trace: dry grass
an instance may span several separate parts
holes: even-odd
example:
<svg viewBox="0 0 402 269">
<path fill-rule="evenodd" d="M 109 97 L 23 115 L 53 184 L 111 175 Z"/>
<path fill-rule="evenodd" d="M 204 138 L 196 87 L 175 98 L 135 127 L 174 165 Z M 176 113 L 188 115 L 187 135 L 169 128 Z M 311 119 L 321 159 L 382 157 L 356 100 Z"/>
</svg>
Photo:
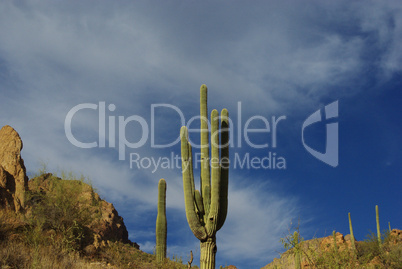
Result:
<svg viewBox="0 0 402 269">
<path fill-rule="evenodd" d="M 282 260 L 275 261 L 263 268 L 294 268 L 294 249 L 298 243 L 302 252 L 302 268 L 311 268 L 324 269 L 339 268 L 352 269 L 369 268 L 386 269 L 390 268 L 397 269 L 402 269 L 402 243 L 401 238 L 391 234 L 388 230 L 382 233 L 382 244 L 380 247 L 376 234 L 369 234 L 364 241 L 356 242 L 356 251 L 345 242 L 338 245 L 335 240 L 327 240 L 325 244 L 321 244 L 328 238 L 310 240 L 296 243 L 292 238 L 292 234 L 282 239 L 285 247 L 289 250 L 282 255 Z"/>
<path fill-rule="evenodd" d="M 4 209 L 0 209 L 0 268 L 30 268 L 37 269 L 69 268 L 73 269 L 77 268 L 128 268 L 149 269 L 153 268 L 164 269 L 184 269 L 188 266 L 167 259 L 161 264 L 157 263 L 155 256 L 141 251 L 130 245 L 119 242 L 110 242 L 104 246 L 100 247 L 90 254 L 84 249 L 93 242 L 93 232 L 86 226 L 99 216 L 89 213 L 88 207 L 98 206 L 96 204 L 84 205 L 81 193 L 91 186 L 77 179 L 69 180 L 61 180 L 55 177 L 47 183 L 47 192 L 41 191 L 42 185 L 31 182 L 31 190 L 26 194 L 30 205 L 25 215 L 20 214 Z"/>
</svg>

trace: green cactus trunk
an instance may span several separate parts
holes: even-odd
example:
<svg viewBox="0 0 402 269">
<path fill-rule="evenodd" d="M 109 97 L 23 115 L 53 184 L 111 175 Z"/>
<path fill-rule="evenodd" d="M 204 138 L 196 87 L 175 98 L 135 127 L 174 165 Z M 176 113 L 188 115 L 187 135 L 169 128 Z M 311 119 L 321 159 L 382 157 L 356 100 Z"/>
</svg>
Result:
<svg viewBox="0 0 402 269">
<path fill-rule="evenodd" d="M 167 231 L 166 208 L 166 182 L 164 179 L 160 179 L 158 186 L 158 210 L 156 222 L 156 260 L 161 263 L 166 257 L 166 251 Z"/>
<path fill-rule="evenodd" d="M 181 143 L 182 169 L 186 216 L 189 226 L 193 233 L 200 241 L 200 269 L 215 269 L 215 256 L 217 251 L 216 242 L 216 233 L 223 225 L 226 219 L 228 204 L 228 192 L 229 140 L 229 124 L 228 113 L 226 109 L 222 110 L 220 118 L 220 129 L 219 126 L 219 115 L 217 110 L 211 111 L 211 127 L 210 144 L 209 141 L 207 98 L 207 87 L 203 84 L 200 89 L 201 151 L 201 170 L 200 191 L 195 190 L 193 170 L 192 149 L 191 145 L 188 140 L 188 129 L 184 126 L 180 129 Z M 211 159 L 209 155 L 209 147 L 211 144 Z M 219 141 L 219 133 L 221 136 L 221 147 Z"/>
<path fill-rule="evenodd" d="M 295 264 L 295 268 L 297 269 L 301 269 L 301 247 L 299 243 L 299 235 L 297 231 L 295 231 L 294 234 L 294 250 Z"/>
<path fill-rule="evenodd" d="M 377 204 L 375 208 L 376 212 L 376 217 L 377 233 L 378 243 L 381 248 L 382 243 L 381 238 L 380 226 L 379 217 L 379 211 L 378 206 Z"/>
<path fill-rule="evenodd" d="M 200 259 L 200 267 L 203 268 L 215 268 L 215 258 L 217 250 L 216 245 L 216 239 L 215 237 L 213 238 L 208 238 L 207 241 L 203 242 L 200 243 L 201 250 Z"/>
<path fill-rule="evenodd" d="M 351 244 L 354 251 L 356 251 L 355 240 L 353 232 L 351 217 L 350 213 L 348 213 L 349 223 L 350 232 L 351 240 Z"/>
</svg>

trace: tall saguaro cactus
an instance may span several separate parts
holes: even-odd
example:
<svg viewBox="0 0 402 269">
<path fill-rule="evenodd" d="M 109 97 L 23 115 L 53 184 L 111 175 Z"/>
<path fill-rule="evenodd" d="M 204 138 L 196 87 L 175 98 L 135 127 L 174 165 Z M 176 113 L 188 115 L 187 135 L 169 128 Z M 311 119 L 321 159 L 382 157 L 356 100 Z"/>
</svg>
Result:
<svg viewBox="0 0 402 269">
<path fill-rule="evenodd" d="M 166 257 L 166 251 L 167 231 L 166 208 L 166 182 L 163 178 L 159 180 L 158 189 L 158 210 L 156 222 L 156 258 L 158 262 L 162 262 Z"/>
<path fill-rule="evenodd" d="M 215 269 L 215 256 L 217 251 L 216 242 L 216 233 L 223 225 L 226 219 L 228 204 L 228 179 L 229 157 L 229 123 L 228 112 L 225 108 L 221 111 L 219 131 L 219 118 L 218 111 L 214 109 L 211 113 L 211 135 L 209 144 L 209 139 L 207 99 L 207 89 L 206 85 L 202 85 L 200 89 L 200 116 L 201 124 L 200 128 L 201 138 L 201 168 L 200 191 L 195 189 L 193 170 L 192 147 L 188 140 L 188 129 L 184 126 L 180 129 L 181 143 L 182 169 L 186 216 L 189 226 L 193 233 L 200 241 L 200 269 Z M 209 155 L 209 147 L 211 143 L 211 159 Z M 219 141 L 219 133 L 221 137 L 221 147 Z"/>
</svg>

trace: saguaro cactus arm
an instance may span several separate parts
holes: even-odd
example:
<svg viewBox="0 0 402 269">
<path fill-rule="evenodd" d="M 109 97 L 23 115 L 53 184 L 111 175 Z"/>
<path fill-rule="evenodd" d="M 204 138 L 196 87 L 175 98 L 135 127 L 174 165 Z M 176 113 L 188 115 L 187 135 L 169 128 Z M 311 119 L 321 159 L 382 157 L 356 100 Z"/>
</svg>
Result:
<svg viewBox="0 0 402 269">
<path fill-rule="evenodd" d="M 195 198 L 195 202 L 197 211 L 198 209 L 199 219 L 201 222 L 202 218 L 202 217 L 204 214 L 205 213 L 204 210 L 203 200 L 199 191 L 197 190 L 196 189 L 194 194 Z"/>
<path fill-rule="evenodd" d="M 207 222 L 206 229 L 210 237 L 216 233 L 217 229 L 218 218 L 220 209 L 220 189 L 221 183 L 220 172 L 219 149 L 219 119 L 217 110 L 213 110 L 211 114 L 211 200 L 210 209 Z"/>
<path fill-rule="evenodd" d="M 198 218 L 195 208 L 195 202 L 193 189 L 192 187 L 194 183 L 193 180 L 192 156 L 190 155 L 191 151 L 191 146 L 188 141 L 188 133 L 187 129 L 184 125 L 181 129 L 181 146 L 182 162 L 183 184 L 185 205 L 186 215 L 189 226 L 195 236 L 200 240 L 204 240 L 207 236 L 206 231 L 204 226 L 202 226 Z"/>
<path fill-rule="evenodd" d="M 221 169 L 220 173 L 221 181 L 220 200 L 221 206 L 220 211 L 217 228 L 217 231 L 219 231 L 223 225 L 226 219 L 228 206 L 228 183 L 229 163 L 230 165 L 229 158 L 229 115 L 227 109 L 223 109 L 221 112 L 221 162 L 220 169 Z"/>
<path fill-rule="evenodd" d="M 207 87 L 203 84 L 200 88 L 200 120 L 201 152 L 201 174 L 200 189 L 203 197 L 207 195 L 204 192 L 204 188 L 208 186 L 210 189 L 210 177 L 209 154 L 209 136 L 208 119 L 207 96 Z M 207 208 L 205 200 L 204 202 L 204 208 Z M 205 211 L 206 215 L 208 215 L 209 211 Z"/>
</svg>

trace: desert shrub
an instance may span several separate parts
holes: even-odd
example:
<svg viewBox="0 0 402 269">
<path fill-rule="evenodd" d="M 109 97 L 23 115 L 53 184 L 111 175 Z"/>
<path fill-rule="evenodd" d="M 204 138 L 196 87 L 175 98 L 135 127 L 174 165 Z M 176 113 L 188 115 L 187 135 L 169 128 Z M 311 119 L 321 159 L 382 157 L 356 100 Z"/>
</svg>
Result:
<svg viewBox="0 0 402 269">
<path fill-rule="evenodd" d="M 367 238 L 363 241 L 358 243 L 356 247 L 359 263 L 364 264 L 366 264 L 370 262 L 374 257 L 379 256 L 381 255 L 381 251 L 380 247 L 378 243 L 377 235 L 371 232 L 365 237 Z"/>
<path fill-rule="evenodd" d="M 377 260 L 384 266 L 381 268 L 402 268 L 402 246 L 401 242 L 395 242 L 395 238 L 391 238 L 389 230 L 384 230 L 381 236 L 383 244 L 380 247 L 378 243 L 376 234 L 371 232 L 367 237 L 364 242 L 359 243 L 359 261 L 363 262 L 361 264 L 368 263 L 377 257 Z"/>
<path fill-rule="evenodd" d="M 159 269 L 187 269 L 187 265 L 185 265 L 179 262 L 179 257 L 176 262 L 169 259 L 170 258 L 165 259 L 161 264 L 156 261 L 156 256 L 151 254 L 145 253 L 127 244 L 124 244 L 120 242 L 109 242 L 108 247 L 102 248 L 98 255 L 100 259 L 104 260 L 112 265 L 122 269 L 127 269 L 131 268 L 144 269 L 152 268 Z M 194 266 L 191 268 L 199 268 Z"/>
<path fill-rule="evenodd" d="M 44 192 L 40 190 L 39 185 L 35 186 L 35 182 L 32 183 L 33 188 L 28 195 L 31 201 L 35 201 L 30 214 L 27 218 L 27 222 L 30 226 L 26 231 L 27 242 L 34 246 L 47 242 L 51 242 L 53 246 L 63 251 L 69 252 L 82 250 L 84 246 L 84 238 L 91 238 L 90 232 L 86 226 L 93 220 L 89 210 L 89 205 L 83 201 L 82 193 L 84 189 L 89 187 L 81 180 L 62 180 L 55 177 L 51 177 L 47 179 L 47 186 L 48 190 Z"/>
<path fill-rule="evenodd" d="M 335 248 L 329 251 L 322 251 L 316 250 L 313 260 L 316 268 L 359 268 L 357 262 L 356 257 L 353 252 L 347 249 L 341 250 Z"/>
<path fill-rule="evenodd" d="M 402 245 L 400 244 L 388 249 L 385 249 L 384 255 L 382 255 L 383 264 L 384 264 L 386 268 L 397 268 L 401 269 L 402 267 Z"/>
<path fill-rule="evenodd" d="M 0 268 L 27 268 L 30 263 L 30 249 L 20 242 L 13 240 L 8 240 L 0 242 Z"/>
<path fill-rule="evenodd" d="M 0 268 L 8 268 L 23 269 L 27 268 L 36 269 L 51 269 L 58 268 L 81 269 L 108 268 L 105 266 L 98 266 L 102 263 L 92 263 L 85 259 L 80 257 L 77 252 L 65 253 L 60 253 L 51 246 L 39 245 L 35 248 L 21 241 L 13 240 L 8 240 L 0 243 Z"/>
<path fill-rule="evenodd" d="M 377 234 L 370 232 L 364 241 L 357 242 L 356 247 L 356 251 L 350 248 L 344 247 L 341 248 L 331 241 L 322 248 L 319 239 L 313 239 L 308 241 L 296 240 L 294 234 L 289 231 L 289 234 L 280 240 L 292 257 L 298 247 L 303 255 L 304 264 L 308 265 L 312 268 L 377 268 L 398 268 L 402 269 L 402 242 L 397 238 L 391 236 L 389 230 L 385 231 L 381 234 L 382 240 L 381 247 L 378 242 Z"/>
</svg>

